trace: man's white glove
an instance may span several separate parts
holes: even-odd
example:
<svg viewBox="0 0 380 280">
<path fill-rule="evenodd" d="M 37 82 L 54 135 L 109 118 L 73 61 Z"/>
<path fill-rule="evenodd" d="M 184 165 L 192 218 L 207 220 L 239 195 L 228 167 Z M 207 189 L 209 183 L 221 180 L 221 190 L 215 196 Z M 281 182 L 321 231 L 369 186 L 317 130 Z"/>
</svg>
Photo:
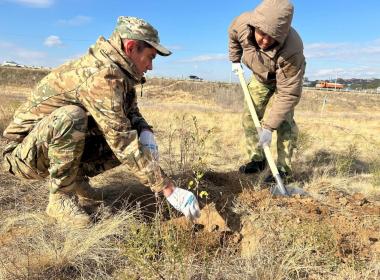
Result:
<svg viewBox="0 0 380 280">
<path fill-rule="evenodd" d="M 200 217 L 200 210 L 198 202 L 194 194 L 191 192 L 181 188 L 175 187 L 174 186 L 174 190 L 167 198 L 168 202 L 177 210 L 183 213 L 188 219 L 192 220 L 196 219 Z"/>
<path fill-rule="evenodd" d="M 155 159 L 157 161 L 159 160 L 159 156 L 158 147 L 155 140 L 154 135 L 151 131 L 147 130 L 143 130 L 140 135 L 140 143 L 145 147 L 150 150 L 151 153 L 154 160 Z"/>
<path fill-rule="evenodd" d="M 243 71 L 243 69 L 240 62 L 234 63 L 236 62 L 232 63 L 232 72 L 234 72 L 237 76 L 239 72 L 239 71 Z"/>
<path fill-rule="evenodd" d="M 263 147 L 266 145 L 270 146 L 272 138 L 272 131 L 268 129 L 264 128 L 262 128 L 261 132 L 259 134 L 259 141 L 258 146 Z"/>
</svg>

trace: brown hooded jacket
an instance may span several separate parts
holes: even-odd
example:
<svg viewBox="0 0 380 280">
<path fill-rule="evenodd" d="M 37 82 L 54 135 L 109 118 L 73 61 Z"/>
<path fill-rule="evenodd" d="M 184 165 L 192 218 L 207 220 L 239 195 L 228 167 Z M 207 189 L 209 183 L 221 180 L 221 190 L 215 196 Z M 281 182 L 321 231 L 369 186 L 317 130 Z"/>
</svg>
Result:
<svg viewBox="0 0 380 280">
<path fill-rule="evenodd" d="M 276 97 L 269 116 L 263 124 L 264 127 L 274 130 L 285 120 L 285 115 L 295 107 L 299 101 L 302 89 L 302 82 L 305 69 L 305 58 L 303 54 L 303 43 L 297 32 L 291 27 L 291 23 L 293 15 L 293 5 L 287 0 L 265 0 L 252 11 L 246 12 L 235 18 L 229 28 L 229 57 L 232 62 L 238 62 L 242 61 L 248 68 L 252 70 L 254 75 L 257 80 L 265 84 L 276 86 Z M 275 39 L 276 43 L 272 47 L 267 50 L 260 49 L 255 40 L 255 27 Z"/>
</svg>

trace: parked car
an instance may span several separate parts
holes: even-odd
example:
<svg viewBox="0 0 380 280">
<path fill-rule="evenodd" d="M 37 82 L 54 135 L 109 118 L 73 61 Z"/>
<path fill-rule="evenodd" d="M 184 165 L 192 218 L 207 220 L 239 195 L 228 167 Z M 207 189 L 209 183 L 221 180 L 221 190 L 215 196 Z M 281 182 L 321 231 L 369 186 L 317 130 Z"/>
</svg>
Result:
<svg viewBox="0 0 380 280">
<path fill-rule="evenodd" d="M 195 80 L 202 81 L 203 79 L 195 75 L 189 75 L 189 79 L 191 80 Z"/>
<path fill-rule="evenodd" d="M 2 66 L 18 67 L 22 67 L 23 66 L 13 61 L 4 61 L 2 64 Z"/>
</svg>

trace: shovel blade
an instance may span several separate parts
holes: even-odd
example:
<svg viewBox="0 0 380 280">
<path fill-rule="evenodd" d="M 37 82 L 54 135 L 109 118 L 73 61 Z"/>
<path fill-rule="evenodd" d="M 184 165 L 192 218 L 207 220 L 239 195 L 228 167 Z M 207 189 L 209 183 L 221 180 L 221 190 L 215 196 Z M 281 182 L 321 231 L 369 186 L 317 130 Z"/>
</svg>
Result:
<svg viewBox="0 0 380 280">
<path fill-rule="evenodd" d="M 294 186 L 288 186 L 290 185 L 285 186 L 286 192 L 287 193 L 282 192 L 280 187 L 278 186 L 280 185 L 275 185 L 271 187 L 270 190 L 273 195 L 290 196 L 300 195 L 301 196 L 308 196 L 308 193 L 301 188 Z"/>
</svg>

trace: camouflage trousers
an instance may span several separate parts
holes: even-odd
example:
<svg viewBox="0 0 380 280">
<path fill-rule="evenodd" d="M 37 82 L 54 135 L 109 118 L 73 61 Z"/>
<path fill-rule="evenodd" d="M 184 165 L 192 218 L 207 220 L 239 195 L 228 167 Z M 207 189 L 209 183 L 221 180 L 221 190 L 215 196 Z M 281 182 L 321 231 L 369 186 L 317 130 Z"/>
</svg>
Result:
<svg viewBox="0 0 380 280">
<path fill-rule="evenodd" d="M 294 114 L 294 109 L 286 115 L 286 118 L 277 129 L 277 166 L 280 170 L 291 174 L 292 172 L 291 160 L 293 152 L 298 136 L 298 128 L 293 118 Z M 262 149 L 257 147 L 258 141 L 258 135 L 247 104 L 248 103 L 244 102 L 244 110 L 242 118 L 242 122 L 246 138 L 246 144 L 248 155 L 252 161 L 261 161 L 265 159 L 265 156 Z M 248 86 L 248 88 L 260 122 L 263 118 L 269 101 L 275 92 L 275 86 L 271 86 L 263 84 L 258 81 L 253 76 Z"/>
<path fill-rule="evenodd" d="M 120 164 L 106 142 L 103 136 L 97 133 L 97 128 L 93 119 L 87 116 L 86 112 L 82 108 L 72 105 L 68 105 L 55 110 L 52 114 L 43 118 L 23 140 L 11 152 L 4 154 L 4 163 L 6 170 L 20 178 L 31 179 L 38 179 L 49 178 L 50 182 L 50 192 L 55 193 L 58 189 L 67 188 L 75 181 L 87 176 L 91 177 L 103 172 Z"/>
</svg>

